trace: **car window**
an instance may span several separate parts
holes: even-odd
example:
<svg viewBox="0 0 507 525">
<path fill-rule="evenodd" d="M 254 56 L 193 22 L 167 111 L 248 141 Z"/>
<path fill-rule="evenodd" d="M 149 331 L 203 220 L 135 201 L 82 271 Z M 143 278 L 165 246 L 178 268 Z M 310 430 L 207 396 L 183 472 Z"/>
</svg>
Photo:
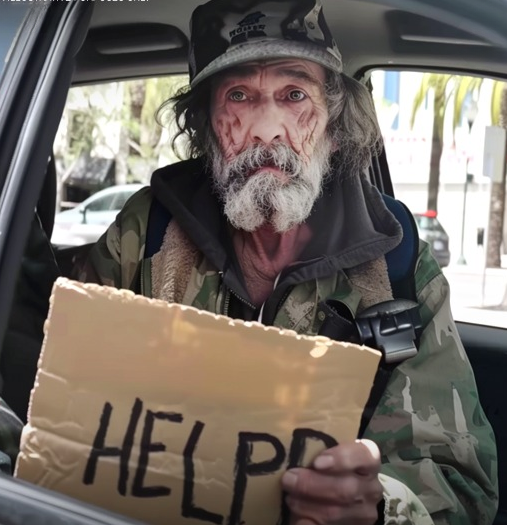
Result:
<svg viewBox="0 0 507 525">
<path fill-rule="evenodd" d="M 76 246 L 96 241 L 109 225 L 131 195 L 144 184 L 148 184 L 152 172 L 158 168 L 178 160 L 171 143 L 172 129 L 163 112 L 157 117 L 159 108 L 177 91 L 188 84 L 188 77 L 184 75 L 143 79 L 121 82 L 113 82 L 75 87 L 70 90 L 53 148 L 56 166 L 58 191 L 56 205 L 56 219 L 51 240 L 57 246 Z M 97 198 L 86 207 L 86 211 L 97 212 L 112 212 L 98 224 L 77 214 L 67 214 L 65 210 L 77 207 L 82 202 L 105 188 L 112 188 L 111 192 Z M 123 189 L 125 184 L 138 184 L 130 190 Z"/>
<path fill-rule="evenodd" d="M 505 154 L 507 115 L 502 113 L 507 107 L 502 104 L 502 97 L 507 102 L 507 84 L 499 80 L 474 76 L 428 72 L 376 70 L 371 76 L 375 104 L 382 133 L 395 196 L 406 204 L 415 216 L 421 237 L 429 243 L 451 286 L 451 298 L 455 319 L 507 327 L 507 228 L 505 216 Z"/>
<path fill-rule="evenodd" d="M 113 210 L 114 195 L 110 194 L 105 196 L 98 198 L 89 203 L 86 207 L 87 211 L 98 211 L 96 212 L 104 211 Z"/>
<path fill-rule="evenodd" d="M 434 218 L 429 217 L 422 215 L 414 214 L 415 218 L 418 228 L 429 231 L 444 233 L 445 231 L 438 221 Z"/>
<path fill-rule="evenodd" d="M 180 76 L 144 79 L 122 82 L 115 82 L 71 88 L 54 145 L 54 151 L 61 190 L 60 202 L 68 200 L 67 190 L 79 188 L 83 190 L 78 197 L 80 201 L 104 187 L 128 183 L 146 183 L 153 171 L 161 166 L 178 160 L 171 145 L 170 123 L 164 120 L 164 112 L 158 124 L 156 117 L 158 108 L 179 89 L 188 84 L 188 77 Z"/>
<path fill-rule="evenodd" d="M 120 210 L 132 194 L 132 192 L 123 191 L 116 194 L 113 199 L 111 207 L 112 210 Z"/>
</svg>

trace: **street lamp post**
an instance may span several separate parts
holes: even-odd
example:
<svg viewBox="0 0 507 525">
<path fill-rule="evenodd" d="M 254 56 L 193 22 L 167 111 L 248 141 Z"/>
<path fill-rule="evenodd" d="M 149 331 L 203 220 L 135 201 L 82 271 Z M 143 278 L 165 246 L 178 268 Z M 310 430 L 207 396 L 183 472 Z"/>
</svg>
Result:
<svg viewBox="0 0 507 525">
<path fill-rule="evenodd" d="M 471 130 L 478 112 L 477 102 L 473 100 L 466 106 L 465 115 L 468 125 L 468 142 L 466 162 L 466 173 L 464 186 L 463 199 L 462 221 L 461 240 L 460 255 L 457 263 L 461 265 L 466 265 L 467 263 L 464 254 L 465 216 L 466 218 L 466 205 L 468 186 L 473 180 L 473 174 L 469 173 L 470 150 L 471 140 Z"/>
</svg>

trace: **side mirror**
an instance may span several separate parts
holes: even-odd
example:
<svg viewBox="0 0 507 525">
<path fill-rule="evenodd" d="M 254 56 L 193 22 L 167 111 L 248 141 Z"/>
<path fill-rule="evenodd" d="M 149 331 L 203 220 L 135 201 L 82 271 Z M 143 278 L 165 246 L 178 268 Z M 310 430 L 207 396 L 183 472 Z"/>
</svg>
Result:
<svg viewBox="0 0 507 525">
<path fill-rule="evenodd" d="M 82 223 L 85 224 L 87 223 L 86 216 L 87 212 L 87 208 L 88 207 L 84 206 L 80 208 L 79 211 L 81 213 L 82 217 Z"/>
</svg>

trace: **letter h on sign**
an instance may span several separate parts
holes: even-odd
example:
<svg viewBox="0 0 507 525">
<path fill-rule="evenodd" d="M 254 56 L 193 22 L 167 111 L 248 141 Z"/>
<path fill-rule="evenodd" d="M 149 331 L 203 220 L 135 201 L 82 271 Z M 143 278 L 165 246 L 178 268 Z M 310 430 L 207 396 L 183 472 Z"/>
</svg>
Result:
<svg viewBox="0 0 507 525">
<path fill-rule="evenodd" d="M 120 457 L 120 467 L 118 483 L 118 493 L 124 497 L 127 493 L 127 486 L 129 475 L 129 463 L 134 441 L 134 437 L 143 408 L 143 402 L 136 397 L 132 410 L 123 442 L 122 447 L 109 447 L 104 444 L 113 409 L 112 405 L 106 401 L 100 420 L 99 428 L 96 434 L 84 473 L 83 480 L 84 485 L 90 485 L 94 483 L 99 457 Z M 144 487 L 144 481 L 150 452 L 160 452 L 165 450 L 165 445 L 161 443 L 151 443 L 151 437 L 155 419 L 179 423 L 183 422 L 183 416 L 177 413 L 163 412 L 154 412 L 147 410 L 142 434 L 139 460 L 131 490 L 132 495 L 143 498 L 165 496 L 170 494 L 170 488 L 162 486 Z"/>
</svg>

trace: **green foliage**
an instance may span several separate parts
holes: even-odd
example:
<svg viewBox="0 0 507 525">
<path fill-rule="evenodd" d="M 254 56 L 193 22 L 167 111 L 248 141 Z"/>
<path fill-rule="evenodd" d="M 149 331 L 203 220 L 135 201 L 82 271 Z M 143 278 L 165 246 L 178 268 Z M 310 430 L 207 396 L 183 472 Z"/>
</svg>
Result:
<svg viewBox="0 0 507 525">
<path fill-rule="evenodd" d="M 483 82 L 483 78 L 478 77 L 460 76 L 456 78 L 456 84 L 454 100 L 453 115 L 453 130 L 455 130 L 459 125 L 462 119 L 463 111 L 470 96 L 477 102 L 479 94 Z"/>
<path fill-rule="evenodd" d="M 129 99 L 124 102 L 124 126 L 129 136 L 129 147 L 146 160 L 157 157 L 166 144 L 162 143 L 162 127 L 156 122 L 156 114 L 159 107 L 176 93 L 182 87 L 188 84 L 188 78 L 183 76 L 151 78 L 144 81 L 142 106 L 139 119 L 134 113 L 132 101 L 133 92 L 132 83 L 128 84 Z"/>
<path fill-rule="evenodd" d="M 188 77 L 184 76 L 174 76 L 170 77 L 164 77 L 148 79 L 146 83 L 146 96 L 141 118 L 142 126 L 152 126 L 154 121 L 155 116 L 160 106 L 166 101 L 176 94 L 178 90 L 187 85 L 188 85 Z"/>
<path fill-rule="evenodd" d="M 493 85 L 491 100 L 491 119 L 492 125 L 499 126 L 507 126 L 507 115 L 502 115 L 502 95 L 504 90 L 507 90 L 507 82 L 495 81 Z"/>
<path fill-rule="evenodd" d="M 415 117 L 429 95 L 433 94 L 434 108 L 434 113 L 435 117 L 442 120 L 442 130 L 443 128 L 443 119 L 445 110 L 445 106 L 447 102 L 446 93 L 448 84 L 454 78 L 450 75 L 431 73 L 425 73 L 422 78 L 419 88 L 414 98 L 411 117 L 411 126 L 413 129 L 415 122 Z"/>
<path fill-rule="evenodd" d="M 421 84 L 413 102 L 411 120 L 411 125 L 413 128 L 417 113 L 424 103 L 427 96 L 432 92 L 434 93 L 438 118 L 443 120 L 449 99 L 454 94 L 452 127 L 454 132 L 459 126 L 467 103 L 471 95 L 477 101 L 485 78 L 468 76 L 452 75 L 446 75 L 434 73 L 426 73 L 423 77 Z M 501 109 L 502 91 L 507 88 L 507 82 L 494 81 L 492 90 L 490 108 L 491 123 L 496 126 L 501 125 Z M 443 95 L 447 90 L 447 96 L 444 101 Z M 450 80 L 453 86 L 448 90 Z"/>
<path fill-rule="evenodd" d="M 413 102 L 411 120 L 411 126 L 414 126 L 416 116 L 427 97 L 431 94 L 433 95 L 433 101 L 434 117 L 437 121 L 434 129 L 438 131 L 438 138 L 443 137 L 444 118 L 450 101 L 453 97 L 453 114 L 452 123 L 453 131 L 458 127 L 462 119 L 464 108 L 471 95 L 477 101 L 484 78 L 467 76 L 433 73 L 424 73 L 421 84 Z"/>
<path fill-rule="evenodd" d="M 181 88 L 188 84 L 188 76 L 176 76 L 145 79 L 72 88 L 69 94 L 60 130 L 55 143 L 55 152 L 66 170 L 82 155 L 99 156 L 107 155 L 116 158 L 117 171 L 122 170 L 120 179 L 129 180 L 149 177 L 150 170 L 155 169 L 160 162 L 165 162 L 176 158 L 171 148 L 168 133 L 157 123 L 156 116 L 158 108 Z"/>
<path fill-rule="evenodd" d="M 75 112 L 70 118 L 71 120 L 69 126 L 69 143 L 68 154 L 70 158 L 75 159 L 84 154 L 90 154 L 93 146 L 93 139 L 95 123 L 90 112 Z"/>
<path fill-rule="evenodd" d="M 116 95 L 120 89 L 117 83 L 92 86 L 78 87 L 70 90 L 64 115 L 55 143 L 55 154 L 63 162 L 63 166 L 67 168 L 74 163 L 76 159 L 83 155 L 91 155 L 97 144 L 106 144 L 106 132 L 104 128 L 104 122 L 115 118 L 114 109 L 108 102 L 109 98 Z"/>
</svg>

